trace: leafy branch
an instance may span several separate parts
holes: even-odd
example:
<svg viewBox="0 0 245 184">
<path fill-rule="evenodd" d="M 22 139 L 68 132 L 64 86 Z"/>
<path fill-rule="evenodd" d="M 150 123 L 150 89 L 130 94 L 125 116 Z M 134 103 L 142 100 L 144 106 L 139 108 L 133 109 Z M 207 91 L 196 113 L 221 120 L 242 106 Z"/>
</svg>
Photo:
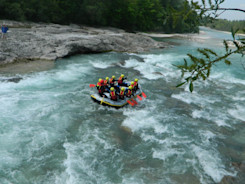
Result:
<svg viewBox="0 0 245 184">
<path fill-rule="evenodd" d="M 216 63 L 220 61 L 224 61 L 225 64 L 230 65 L 231 65 L 231 61 L 227 58 L 231 55 L 237 53 L 242 55 L 242 57 L 244 56 L 245 52 L 245 39 L 241 39 L 235 40 L 235 33 L 233 29 L 232 32 L 233 40 L 224 40 L 223 42 L 225 49 L 225 54 L 221 55 L 219 55 L 214 51 L 210 49 L 206 48 L 202 49 L 198 48 L 197 50 L 201 55 L 201 57 L 197 57 L 192 55 L 193 54 L 187 54 L 189 58 L 189 63 L 185 58 L 184 60 L 184 64 L 182 65 L 174 65 L 181 70 L 182 74 L 181 76 L 184 77 L 187 73 L 188 77 L 184 78 L 186 80 L 175 87 L 179 87 L 185 84 L 189 84 L 189 90 L 192 92 L 194 88 L 193 82 L 201 78 L 202 80 L 206 80 L 210 75 L 212 66 Z M 232 49 L 230 44 L 228 43 L 232 43 L 232 46 L 235 46 L 235 49 Z M 237 29 L 236 32 L 238 31 Z"/>
<path fill-rule="evenodd" d="M 200 49 L 199 47 L 197 50 L 201 56 L 197 57 L 191 54 L 186 54 L 189 58 L 189 60 L 184 59 L 184 64 L 180 65 L 174 65 L 181 70 L 181 78 L 185 77 L 183 82 L 177 85 L 176 87 L 179 87 L 186 84 L 189 84 L 189 88 L 190 92 L 193 92 L 194 88 L 193 84 L 196 80 L 200 79 L 205 80 L 209 77 L 211 72 L 212 66 L 221 61 L 230 66 L 232 62 L 228 59 L 229 56 L 233 54 L 239 54 L 243 57 L 245 53 L 245 39 L 236 39 L 236 33 L 240 30 L 238 29 L 234 30 L 232 27 L 231 31 L 231 35 L 232 33 L 233 40 L 224 40 L 223 42 L 225 50 L 225 54 L 221 55 L 218 55 L 215 51 L 208 48 Z M 191 1 L 192 6 L 197 10 L 201 10 L 199 15 L 201 19 L 204 16 L 210 18 L 212 14 L 205 15 L 205 13 L 211 9 L 211 10 L 215 11 L 213 14 L 215 18 L 219 15 L 217 15 L 217 10 L 227 10 L 229 9 L 219 8 L 219 5 L 223 3 L 225 1 L 223 0 L 214 0 L 214 4 L 211 0 L 208 1 L 209 8 L 207 8 L 206 0 L 202 0 L 202 5 L 200 5 L 196 2 Z M 231 45 L 236 48 L 231 49 Z M 185 75 L 189 75 L 186 78 Z"/>
</svg>

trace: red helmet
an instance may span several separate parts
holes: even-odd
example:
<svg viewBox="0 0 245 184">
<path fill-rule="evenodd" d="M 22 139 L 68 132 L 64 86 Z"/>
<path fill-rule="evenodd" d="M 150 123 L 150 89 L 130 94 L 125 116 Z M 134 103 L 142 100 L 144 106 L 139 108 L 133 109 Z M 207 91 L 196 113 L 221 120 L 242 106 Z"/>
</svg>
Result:
<svg viewBox="0 0 245 184">
<path fill-rule="evenodd" d="M 102 80 L 99 82 L 103 84 L 104 82 L 103 78 Z"/>
</svg>

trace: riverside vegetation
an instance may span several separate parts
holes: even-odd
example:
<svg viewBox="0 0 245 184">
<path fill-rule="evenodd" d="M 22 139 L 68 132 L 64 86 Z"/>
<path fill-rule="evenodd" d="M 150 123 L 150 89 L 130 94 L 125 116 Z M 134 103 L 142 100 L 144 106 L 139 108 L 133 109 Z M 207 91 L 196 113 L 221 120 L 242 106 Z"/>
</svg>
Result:
<svg viewBox="0 0 245 184">
<path fill-rule="evenodd" d="M 239 29 L 239 31 L 237 33 L 245 34 L 245 20 L 237 20 L 231 21 L 224 19 L 215 19 L 214 21 L 206 23 L 204 25 L 213 29 L 215 29 L 223 31 L 231 31 L 232 28 L 236 30 Z"/>
<path fill-rule="evenodd" d="M 79 24 L 83 24 L 91 26 L 110 26 L 125 29 L 129 31 L 163 31 L 167 33 L 174 32 L 182 33 L 189 32 L 198 32 L 199 20 L 196 11 L 192 8 L 187 0 L 177 0 L 173 1 L 169 0 L 72 0 L 74 1 L 66 0 L 61 0 L 57 1 L 49 0 L 21 0 L 23 1 L 13 0 L 9 1 L 5 0 L 0 0 L 0 19 L 8 19 L 20 21 L 27 21 L 63 24 L 68 24 L 72 23 Z"/>
</svg>

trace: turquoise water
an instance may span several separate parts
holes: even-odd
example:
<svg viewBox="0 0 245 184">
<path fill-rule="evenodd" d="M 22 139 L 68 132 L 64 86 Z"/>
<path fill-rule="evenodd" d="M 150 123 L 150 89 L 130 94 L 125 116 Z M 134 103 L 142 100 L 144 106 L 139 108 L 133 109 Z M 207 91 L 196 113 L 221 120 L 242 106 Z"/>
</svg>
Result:
<svg viewBox="0 0 245 184">
<path fill-rule="evenodd" d="M 222 39 L 231 37 L 227 34 L 205 29 L 200 35 L 191 35 L 184 37 L 165 38 L 164 41 L 171 41 L 176 46 L 141 54 L 113 53 L 75 56 L 57 61 L 53 69 L 47 71 L 16 75 L 24 79 L 16 83 L 0 80 L 0 168 L 0 184 L 7 184 L 39 184 L 43 183 L 47 184 L 116 183 L 156 183 L 179 184 L 218 183 L 226 176 L 235 176 L 237 183 L 244 181 L 245 175 L 232 165 L 245 161 L 245 74 L 241 58 L 236 54 L 230 59 L 235 62 L 229 68 L 224 64 L 219 64 L 213 69 L 209 80 L 195 83 L 195 91 L 191 94 L 186 86 L 176 90 L 175 85 L 181 82 L 180 73 L 172 64 L 181 63 L 187 52 L 194 53 L 197 47 L 211 47 L 222 53 Z M 96 83 L 97 78 L 115 75 L 119 76 L 122 72 L 130 79 L 138 78 L 147 97 L 135 107 L 128 106 L 118 110 L 96 104 L 89 98 L 94 89 L 89 89 L 89 84 Z M 6 78 L 6 74 L 0 76 L 0 78 Z"/>
</svg>

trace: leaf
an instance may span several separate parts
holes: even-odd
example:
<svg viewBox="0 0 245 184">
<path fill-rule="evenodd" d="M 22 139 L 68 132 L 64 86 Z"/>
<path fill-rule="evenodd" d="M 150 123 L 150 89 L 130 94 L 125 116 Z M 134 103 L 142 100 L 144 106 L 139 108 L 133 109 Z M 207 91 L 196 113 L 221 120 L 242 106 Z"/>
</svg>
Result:
<svg viewBox="0 0 245 184">
<path fill-rule="evenodd" d="M 200 62 L 202 66 L 205 65 L 205 60 L 204 59 L 200 59 Z"/>
<path fill-rule="evenodd" d="M 196 63 L 200 60 L 198 58 L 190 54 L 187 54 L 194 63 Z"/>
<path fill-rule="evenodd" d="M 216 56 L 217 56 L 216 52 L 213 51 L 213 50 L 206 48 L 204 50 Z"/>
<path fill-rule="evenodd" d="M 179 65 L 171 64 L 174 66 L 180 69 L 184 68 L 183 65 Z"/>
<path fill-rule="evenodd" d="M 179 84 L 175 87 L 177 88 L 185 84 L 186 82 L 187 81 L 184 82 Z"/>
<path fill-rule="evenodd" d="M 202 4 L 204 5 L 205 8 L 206 3 L 205 5 L 205 0 L 202 0 Z"/>
<path fill-rule="evenodd" d="M 233 41 L 234 44 L 237 48 L 238 50 L 240 47 L 237 42 L 238 41 Z"/>
<path fill-rule="evenodd" d="M 183 69 L 181 71 L 181 78 L 183 78 L 185 73 Z"/>
<path fill-rule="evenodd" d="M 228 48 L 229 48 L 228 44 L 226 40 L 224 40 L 223 43 L 225 46 L 226 52 L 228 52 Z"/>
<path fill-rule="evenodd" d="M 209 77 L 210 73 L 210 67 L 207 71 L 207 77 Z"/>
<path fill-rule="evenodd" d="M 233 27 L 231 27 L 231 31 L 233 39 L 234 41 L 235 39 L 235 33 Z"/>
<path fill-rule="evenodd" d="M 196 75 L 195 77 L 192 77 L 192 81 L 198 80 L 197 79 Z"/>
<path fill-rule="evenodd" d="M 206 80 L 206 76 L 201 72 L 200 74 L 203 80 Z"/>
<path fill-rule="evenodd" d="M 231 65 L 231 62 L 230 61 L 226 59 L 224 62 L 226 63 L 224 64 Z"/>
<path fill-rule="evenodd" d="M 185 62 L 184 67 L 187 68 L 187 61 L 188 60 L 184 59 L 184 64 Z"/>
<path fill-rule="evenodd" d="M 205 51 L 201 49 L 197 49 L 197 51 L 204 55 L 208 60 L 210 57 Z"/>
<path fill-rule="evenodd" d="M 189 88 L 190 92 L 193 92 L 193 85 L 192 80 L 189 85 Z"/>
<path fill-rule="evenodd" d="M 231 27 L 231 29 L 233 40 L 235 40 L 235 35 L 239 30 L 239 29 L 238 27 L 235 31 L 233 27 Z"/>
<path fill-rule="evenodd" d="M 200 14 L 199 15 L 201 18 L 203 15 L 206 11 L 205 10 L 201 10 Z"/>
</svg>

